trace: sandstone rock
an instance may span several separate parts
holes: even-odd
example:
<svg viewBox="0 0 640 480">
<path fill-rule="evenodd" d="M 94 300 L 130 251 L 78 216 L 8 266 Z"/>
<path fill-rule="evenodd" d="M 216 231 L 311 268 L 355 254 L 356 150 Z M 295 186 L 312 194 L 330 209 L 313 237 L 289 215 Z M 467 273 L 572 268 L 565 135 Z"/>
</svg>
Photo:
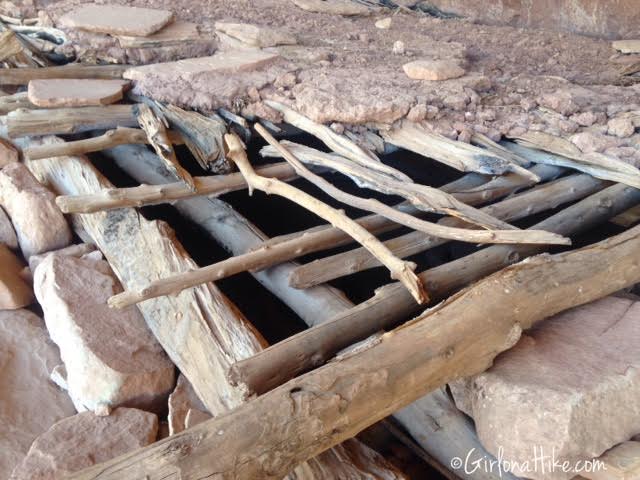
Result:
<svg viewBox="0 0 640 480">
<path fill-rule="evenodd" d="M 30 305 L 33 301 L 33 292 L 30 286 L 22 277 L 22 272 L 25 267 L 19 259 L 11 252 L 7 246 L 0 244 L 0 310 L 15 310 Z"/>
<path fill-rule="evenodd" d="M 390 17 L 386 17 L 375 22 L 375 27 L 379 29 L 389 29 L 391 26 L 392 22 L 392 18 Z"/>
<path fill-rule="evenodd" d="M 0 206 L 0 243 L 5 245 L 11 249 L 18 249 L 18 242 L 16 234 L 11 222 L 6 214 Z"/>
<path fill-rule="evenodd" d="M 395 54 L 400 55 L 404 55 L 406 51 L 405 44 L 403 41 L 397 40 L 399 41 L 395 41 L 392 48 L 392 52 Z"/>
<path fill-rule="evenodd" d="M 635 133 L 635 127 L 631 119 L 627 118 L 615 118 L 608 121 L 608 133 L 611 135 L 622 138 L 629 137 Z"/>
<path fill-rule="evenodd" d="M 39 183 L 24 164 L 14 163 L 3 168 L 0 172 L 0 204 L 10 217 L 18 238 L 19 245 L 26 260 L 32 255 L 64 247 L 70 244 L 72 237 L 70 229 L 62 213 L 55 203 L 55 195 Z"/>
<path fill-rule="evenodd" d="M 403 69 L 409 78 L 419 80 L 424 80 L 439 81 L 457 78 L 465 75 L 465 71 L 456 60 L 417 60 L 403 65 Z"/>
<path fill-rule="evenodd" d="M 192 423 L 197 419 L 202 419 L 204 414 L 211 418 L 206 408 L 197 396 L 191 384 L 184 375 L 180 374 L 177 383 L 176 387 L 169 397 L 168 405 L 169 409 L 168 419 L 170 436 L 176 434 L 188 428 L 188 424 Z M 192 414 L 190 418 L 190 412 L 197 412 Z M 189 422 L 186 421 L 189 417 Z"/>
<path fill-rule="evenodd" d="M 49 373 L 60 360 L 57 347 L 49 341 L 47 332 L 43 321 L 27 309 L 16 311 L 0 311 L 0 392 L 0 423 L 2 430 L 0 437 L 0 480 L 6 480 L 15 466 L 22 461 L 34 439 L 48 429 L 56 422 L 77 412 L 67 394 L 56 387 L 49 379 Z"/>
<path fill-rule="evenodd" d="M 584 131 L 579 133 L 572 135 L 570 139 L 572 143 L 578 147 L 583 153 L 602 152 L 608 148 L 617 146 L 616 138 L 598 133 L 588 131 Z"/>
<path fill-rule="evenodd" d="M 78 410 L 107 411 L 118 406 L 131 406 L 159 412 L 174 384 L 174 366 L 168 359 L 148 328 L 141 314 L 135 306 L 124 310 L 111 309 L 107 304 L 108 298 L 122 290 L 106 261 L 93 258 L 91 253 L 80 258 L 52 253 L 40 263 L 34 273 L 34 286 L 37 297 L 43 309 L 46 323 L 52 339 L 59 346 L 67 374 L 66 381 L 69 393 Z"/>
<path fill-rule="evenodd" d="M 368 15 L 371 11 L 368 7 L 349 0 L 292 0 L 295 5 L 304 10 L 319 13 L 324 13 L 348 16 L 361 15 Z"/>
<path fill-rule="evenodd" d="M 221 22 L 216 22 L 215 27 L 217 31 L 220 31 L 249 45 L 263 48 L 280 45 L 294 45 L 298 42 L 294 36 L 284 31 L 278 29 L 250 24 Z"/>
<path fill-rule="evenodd" d="M 128 69 L 124 74 L 125 78 L 138 81 L 150 76 L 167 81 L 179 77 L 188 80 L 197 76 L 204 76 L 216 73 L 224 74 L 250 71 L 266 66 L 278 58 L 278 54 L 254 50 L 243 50 L 239 51 L 232 51 L 220 52 L 212 56 L 188 59 L 158 64 L 148 65 Z"/>
<path fill-rule="evenodd" d="M 632 441 L 628 441 L 620 444 L 603 454 L 598 460 L 603 462 L 603 468 L 597 468 L 592 472 L 583 472 L 582 475 L 589 480 L 634 480 L 640 478 L 640 442 Z"/>
<path fill-rule="evenodd" d="M 0 168 L 1 168 L 12 163 L 17 163 L 19 160 L 19 156 L 18 152 L 13 144 L 9 141 L 0 137 Z"/>
<path fill-rule="evenodd" d="M 96 252 L 98 260 L 103 258 L 101 253 L 97 251 L 94 245 L 85 243 L 75 244 L 61 249 L 48 252 L 38 255 L 32 255 L 29 259 L 29 267 L 33 273 L 39 264 L 50 255 L 54 254 L 77 257 L 82 257 L 92 252 Z"/>
<path fill-rule="evenodd" d="M 612 42 L 612 47 L 622 53 L 628 54 L 633 53 L 640 53 L 640 39 L 630 39 L 628 40 L 620 40 Z"/>
<path fill-rule="evenodd" d="M 89 106 L 107 105 L 123 99 L 123 87 L 128 83 L 121 80 L 93 79 L 38 79 L 29 81 L 28 90 L 28 98 L 34 105 L 45 108 Z"/>
<path fill-rule="evenodd" d="M 491 369 L 473 378 L 451 384 L 455 399 L 460 408 L 474 418 L 480 440 L 490 453 L 497 455 L 501 452 L 504 460 L 533 463 L 534 447 L 545 455 L 554 455 L 559 462 L 569 461 L 571 465 L 600 456 L 607 449 L 630 438 L 640 430 L 640 348 L 640 302 L 624 298 L 609 297 L 568 311 L 549 319 L 523 337 L 514 348 L 499 356 Z M 558 469 L 542 472 L 539 467 L 537 472 L 522 472 L 521 476 L 536 479 L 567 479 L 581 472 L 565 473 Z"/>
<path fill-rule="evenodd" d="M 176 46 L 189 42 L 196 42 L 204 40 L 203 36 L 200 32 L 197 24 L 179 20 L 171 23 L 157 32 L 150 35 L 141 37 L 137 36 L 118 35 L 117 37 L 120 48 L 158 48 Z"/>
<path fill-rule="evenodd" d="M 147 36 L 160 30 L 172 21 L 174 17 L 172 12 L 165 10 L 131 7 L 112 4 L 106 5 L 88 4 L 70 12 L 60 18 L 58 23 L 63 27 L 80 29 L 94 32 L 114 35 Z"/>
<path fill-rule="evenodd" d="M 71 474 L 93 465 L 107 461 L 118 456 L 153 443 L 156 439 L 158 428 L 158 420 L 155 414 L 129 408 L 117 408 L 110 416 L 100 417 L 90 412 L 80 413 L 60 421 L 36 439 L 21 464 L 16 467 L 9 480 L 61 480 Z"/>
</svg>

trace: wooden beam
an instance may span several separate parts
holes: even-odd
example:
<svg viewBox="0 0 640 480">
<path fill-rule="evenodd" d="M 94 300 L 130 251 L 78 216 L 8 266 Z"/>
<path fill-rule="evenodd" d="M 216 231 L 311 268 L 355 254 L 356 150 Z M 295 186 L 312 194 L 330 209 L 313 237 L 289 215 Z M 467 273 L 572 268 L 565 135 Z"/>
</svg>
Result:
<svg viewBox="0 0 640 480">
<path fill-rule="evenodd" d="M 233 366 L 232 375 L 236 382 L 247 386 L 247 390 L 261 394 L 310 369 L 317 367 L 341 350 L 377 332 L 394 326 L 400 321 L 417 312 L 411 301 L 397 285 L 391 284 L 378 289 L 374 297 L 329 321 L 291 337 L 263 351 L 258 355 L 244 360 Z M 495 245 L 443 265 L 421 272 L 420 277 L 431 292 L 433 300 L 441 299 L 458 289 L 522 258 L 540 252 L 543 248 L 533 245 Z M 640 191 L 621 185 L 615 185 L 589 197 L 544 220 L 533 227 L 565 234 L 577 233 L 604 221 L 640 202 Z"/>
<path fill-rule="evenodd" d="M 69 134 L 93 130 L 112 129 L 120 126 L 129 127 L 134 127 L 138 126 L 136 115 L 137 105 L 112 105 L 93 107 L 64 108 L 29 110 L 22 109 L 10 112 L 7 116 L 8 135 L 12 138 L 30 135 Z"/>
<path fill-rule="evenodd" d="M 515 195 L 481 210 L 496 218 L 509 222 L 515 221 L 559 206 L 565 203 L 578 200 L 606 187 L 608 183 L 584 174 L 575 174 L 550 183 L 542 184 L 528 191 Z M 331 280 L 379 266 L 374 258 L 361 248 L 357 248 L 302 265 L 294 270 L 290 278 L 290 284 L 295 288 L 308 288 Z M 383 242 L 386 246 L 400 258 L 406 258 L 448 242 L 444 239 L 427 235 L 422 232 L 412 232 Z M 446 217 L 439 222 L 451 226 L 461 225 L 461 221 Z"/>
<path fill-rule="evenodd" d="M 63 66 L 57 66 L 37 68 L 20 68 L 0 69 L 0 85 L 27 85 L 31 79 L 121 79 L 123 72 L 130 66 L 126 65 L 105 65 L 101 66 L 76 64 L 71 64 Z"/>
<path fill-rule="evenodd" d="M 489 367 L 496 355 L 516 344 L 522 331 L 559 312 L 600 298 L 640 281 L 640 263 L 628 260 L 640 256 L 640 226 L 590 247 L 567 253 L 539 256 L 509 267 L 455 295 L 439 306 L 428 310 L 413 321 L 385 335 L 362 351 L 341 357 L 332 363 L 294 380 L 226 414 L 149 446 L 70 476 L 74 480 L 142 479 L 159 480 L 171 473 L 182 478 L 251 478 L 280 479 L 297 464 L 348 438 L 435 388 L 455 379 L 480 373 Z"/>
<path fill-rule="evenodd" d="M 224 175 L 194 177 L 196 189 L 195 191 L 182 182 L 178 182 L 156 185 L 143 185 L 127 188 L 111 188 L 102 190 L 96 193 L 81 195 L 60 196 L 56 198 L 56 202 L 64 213 L 90 213 L 124 207 L 140 207 L 146 205 L 171 202 L 196 196 L 211 195 L 217 196 L 234 191 L 246 189 L 247 185 L 242 174 L 237 172 Z M 298 177 L 295 171 L 287 164 L 283 162 L 256 168 L 256 172 L 265 177 L 288 181 Z M 47 158 L 58 155 L 51 155 Z M 124 142 L 129 144 L 134 142 Z"/>
<path fill-rule="evenodd" d="M 231 363 L 266 346 L 266 342 L 237 309 L 213 284 L 205 284 L 185 294 L 153 300 L 140 309 L 148 325 L 165 350 L 184 375 L 189 379 L 200 398 L 214 416 L 220 415 L 244 402 L 244 392 L 228 382 L 225 374 Z M 167 273 L 191 269 L 196 265 L 175 238 L 169 227 L 162 222 L 148 221 L 132 209 L 120 209 L 115 211 L 73 216 L 76 227 L 87 233 L 105 256 L 125 287 L 140 284 Z M 378 472 L 393 480 L 404 480 L 403 476 L 378 455 L 359 442 L 350 442 L 321 455 L 298 467 L 295 472 L 302 478 L 322 480 L 328 475 L 333 478 L 346 478 L 350 475 L 366 477 L 372 472 Z M 70 193 L 84 193 L 112 187 L 83 157 L 58 157 L 53 159 L 30 162 L 29 166 L 39 179 L 59 192 Z M 61 140 L 48 138 L 44 142 L 58 142 Z M 22 140 L 23 146 L 34 140 Z M 356 459 L 364 460 L 356 465 Z"/>
</svg>

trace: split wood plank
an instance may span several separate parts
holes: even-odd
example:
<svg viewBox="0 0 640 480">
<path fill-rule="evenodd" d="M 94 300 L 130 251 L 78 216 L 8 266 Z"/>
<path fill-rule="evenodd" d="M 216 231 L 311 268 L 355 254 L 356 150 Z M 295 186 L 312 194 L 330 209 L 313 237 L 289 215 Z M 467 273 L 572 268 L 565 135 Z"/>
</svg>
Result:
<svg viewBox="0 0 640 480">
<path fill-rule="evenodd" d="M 169 356 L 188 379 L 211 414 L 217 416 L 238 406 L 244 401 L 244 393 L 226 380 L 226 371 L 233 362 L 257 352 L 267 344 L 232 303 L 212 284 L 205 284 L 185 294 L 160 298 L 147 303 L 140 309 L 148 325 Z M 76 228 L 86 232 L 103 253 L 124 286 L 133 287 L 165 275 L 194 268 L 195 264 L 175 238 L 173 232 L 162 222 L 146 220 L 133 209 L 119 209 L 109 212 L 73 216 Z M 403 480 L 403 476 L 392 468 L 377 454 L 358 442 L 351 442 L 299 466 L 292 478 L 307 478 L 321 480 L 327 475 L 347 478 L 350 473 L 358 478 L 368 478 L 368 467 L 394 480 Z M 30 163 L 29 167 L 39 179 L 60 193 L 88 193 L 111 187 L 108 181 L 83 157 L 59 157 Z M 45 142 L 61 142 L 57 139 L 46 138 Z M 357 459 L 364 459 L 360 465 L 354 464 Z M 30 143 L 36 140 L 25 140 Z"/>
<path fill-rule="evenodd" d="M 492 175 L 501 175 L 511 172 L 528 177 L 535 182 L 540 181 L 511 157 L 501 154 L 496 150 L 483 149 L 463 142 L 451 140 L 443 136 L 430 132 L 419 124 L 413 122 L 403 121 L 399 125 L 388 130 L 381 128 L 380 134 L 386 142 L 436 160 L 462 172 L 475 172 Z"/>
<path fill-rule="evenodd" d="M 85 470 L 69 477 L 76 480 L 130 478 L 161 479 L 171 472 L 184 478 L 201 478 L 214 475 L 221 479 L 244 478 L 278 479 L 299 463 L 350 437 L 428 392 L 462 376 L 471 376 L 487 369 L 499 353 L 514 346 L 523 331 L 550 316 L 565 310 L 600 298 L 640 281 L 640 263 L 627 261 L 640 255 L 640 226 L 581 250 L 554 255 L 542 255 L 506 268 L 455 295 L 435 308 L 430 309 L 411 322 L 384 335 L 367 349 L 347 356 L 298 378 L 228 413 L 147 447 Z"/>
<path fill-rule="evenodd" d="M 232 374 L 235 381 L 246 385 L 248 390 L 260 394 L 265 392 L 310 369 L 317 367 L 341 350 L 378 332 L 392 327 L 416 312 L 416 306 L 398 284 L 390 284 L 376 290 L 374 297 L 358 305 L 349 311 L 311 329 L 299 333 L 261 352 L 256 356 L 242 361 L 232 367 Z M 437 300 L 468 284 L 526 257 L 545 250 L 539 246 L 531 245 L 495 245 L 421 273 L 420 277 L 429 290 L 433 300 Z M 640 202 L 640 191 L 623 185 L 614 185 L 579 202 L 544 220 L 533 227 L 565 234 L 575 234 L 601 223 Z"/>
<path fill-rule="evenodd" d="M 453 457 L 462 457 L 473 449 L 481 457 L 492 458 L 479 442 L 471 421 L 458 410 L 445 392 L 437 390 L 415 402 L 394 416 L 408 430 L 423 449 L 444 465 L 448 465 Z M 258 228 L 223 201 L 213 198 L 199 197 L 177 201 L 174 206 L 186 218 L 202 228 L 219 244 L 235 256 L 246 253 L 265 242 L 266 237 Z M 292 289 L 288 284 L 289 275 L 297 264 L 289 261 L 260 271 L 250 271 L 254 278 L 296 313 L 310 327 L 325 321 L 353 306 L 343 293 L 331 287 L 323 285 L 303 290 Z M 115 148 L 105 153 L 121 169 L 138 182 L 153 185 L 172 180 L 170 174 L 159 167 L 161 161 L 149 150 L 138 145 L 128 145 Z M 441 188 L 458 191 L 473 187 L 487 180 L 482 175 L 469 174 Z M 463 477 L 467 480 L 499 480 L 495 474 L 481 469 Z M 504 471 L 502 480 L 517 480 L 511 475 Z"/>
<path fill-rule="evenodd" d="M 195 181 L 188 171 L 181 166 L 177 158 L 168 134 L 167 129 L 168 125 L 163 117 L 155 112 L 147 104 L 138 104 L 136 112 L 139 125 L 146 133 L 150 143 L 159 157 L 163 160 L 164 166 L 178 178 L 182 180 L 192 191 L 196 191 Z"/>
<path fill-rule="evenodd" d="M 121 127 L 117 127 L 116 129 L 107 131 L 102 135 L 90 138 L 74 141 L 41 145 L 29 147 L 24 150 L 25 157 L 29 160 L 36 160 L 49 158 L 59 156 L 67 156 L 80 155 L 103 150 L 125 144 L 145 144 L 149 143 L 149 139 L 144 131 L 140 129 Z M 175 145 L 184 143 L 182 135 L 173 131 L 168 131 L 169 140 Z M 69 212 L 72 213 L 82 213 L 80 212 Z"/>
<path fill-rule="evenodd" d="M 8 133 L 9 137 L 13 138 L 30 135 L 69 134 L 83 132 L 92 130 L 111 129 L 121 126 L 128 127 L 134 127 L 138 126 L 136 114 L 138 105 L 107 105 L 109 106 L 28 110 L 18 110 L 10 112 L 7 116 Z"/>
<path fill-rule="evenodd" d="M 559 206 L 565 203 L 578 200 L 606 187 L 606 183 L 585 174 L 575 174 L 516 195 L 482 209 L 494 217 L 509 222 L 518 220 Z M 379 266 L 376 260 L 360 247 L 302 265 L 293 271 L 290 278 L 290 283 L 294 288 L 303 289 L 345 276 Z M 398 258 L 406 258 L 447 243 L 446 239 L 430 236 L 422 232 L 412 232 L 383 242 Z M 444 218 L 439 223 L 453 226 L 460 225 L 461 221 L 451 218 Z"/>
<path fill-rule="evenodd" d="M 34 79 L 121 79 L 124 72 L 130 66 L 124 65 L 103 65 L 99 66 L 93 65 L 70 64 L 63 66 L 56 66 L 37 68 L 20 68 L 0 69 L 0 85 L 26 85 Z"/>
<path fill-rule="evenodd" d="M 196 196 L 217 196 L 247 188 L 247 184 L 241 173 L 237 172 L 225 175 L 193 177 L 196 188 L 195 192 L 183 182 L 178 182 L 156 185 L 141 185 L 137 187 L 125 188 L 114 188 L 106 189 L 94 194 L 82 195 L 62 196 L 56 197 L 56 203 L 64 213 L 90 213 L 124 207 L 137 207 L 162 203 L 171 202 Z M 257 167 L 256 172 L 262 176 L 287 181 L 295 179 L 297 175 L 292 167 L 284 162 Z M 123 142 L 122 144 L 141 143 L 145 142 Z"/>
</svg>

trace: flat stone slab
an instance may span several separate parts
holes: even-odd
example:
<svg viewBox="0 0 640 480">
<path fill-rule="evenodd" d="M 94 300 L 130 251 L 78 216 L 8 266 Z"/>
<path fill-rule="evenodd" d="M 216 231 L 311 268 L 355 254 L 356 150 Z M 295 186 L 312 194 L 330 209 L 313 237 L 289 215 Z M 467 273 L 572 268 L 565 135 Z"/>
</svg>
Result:
<svg viewBox="0 0 640 480">
<path fill-rule="evenodd" d="M 64 479 L 71 474 L 99 463 L 105 462 L 125 453 L 147 446 L 155 441 L 158 429 L 158 420 L 155 414 L 129 408 L 118 408 L 108 416 L 97 416 L 90 412 L 80 413 L 58 422 L 35 440 L 21 464 L 16 467 L 9 480 L 31 480 L 35 479 L 48 480 Z"/>
<path fill-rule="evenodd" d="M 249 45 L 262 48 L 280 45 L 295 45 L 297 42 L 296 37 L 287 32 L 275 28 L 260 26 L 252 24 L 221 22 L 216 22 L 215 26 L 216 30 L 224 33 Z"/>
<path fill-rule="evenodd" d="M 13 310 L 22 308 L 31 304 L 34 298 L 32 289 L 22 276 L 22 272 L 25 267 L 21 262 L 6 245 L 0 243 L 0 310 Z"/>
<path fill-rule="evenodd" d="M 8 479 L 15 466 L 19 464 L 27 453 L 34 439 L 46 431 L 55 423 L 64 418 L 74 415 L 76 411 L 68 395 L 57 387 L 49 378 L 51 370 L 61 362 L 57 347 L 50 341 L 43 321 L 27 309 L 26 310 L 0 311 L 0 410 L 0 423 L 2 430 L 0 437 L 0 480 Z"/>
<path fill-rule="evenodd" d="M 295 5 L 300 8 L 307 11 L 317 13 L 323 13 L 348 16 L 363 15 L 371 14 L 372 10 L 364 5 L 348 0 L 291 0 Z"/>
<path fill-rule="evenodd" d="M 92 106 L 108 105 L 123 99 L 123 87 L 129 83 L 121 80 L 91 79 L 39 79 L 30 81 L 28 87 L 28 98 L 35 106 L 46 108 Z"/>
<path fill-rule="evenodd" d="M 59 19 L 60 26 L 80 29 L 93 32 L 117 35 L 140 36 L 148 36 L 160 30 L 174 20 L 173 12 L 166 10 L 153 9 L 125 6 L 113 4 L 102 5 L 90 4 L 71 11 Z"/>
<path fill-rule="evenodd" d="M 180 45 L 189 42 L 205 40 L 200 33 L 197 24 L 178 20 L 171 23 L 157 32 L 147 36 L 134 36 L 118 35 L 117 38 L 121 48 L 156 48 Z"/>
<path fill-rule="evenodd" d="M 16 233 L 20 247 L 24 256 L 27 260 L 31 255 L 65 247 L 71 243 L 72 237 L 71 231 L 64 216 L 55 203 L 55 195 L 37 181 L 26 166 L 21 163 L 13 163 L 0 170 L 0 204 L 10 218 Z"/>
<path fill-rule="evenodd" d="M 552 317 L 524 335 L 515 347 L 499 356 L 492 367 L 481 375 L 450 384 L 457 405 L 474 418 L 480 440 L 489 452 L 506 460 L 530 465 L 519 476 L 535 479 L 568 479 L 581 472 L 565 472 L 560 469 L 532 469 L 536 455 L 553 455 L 560 463 L 567 461 L 570 466 L 598 457 L 612 447 L 627 440 L 640 431 L 640 302 L 628 298 L 608 297 Z"/>
<path fill-rule="evenodd" d="M 620 40 L 612 42 L 612 47 L 622 53 L 627 53 L 625 54 L 634 53 L 640 53 L 640 39 L 632 39 L 628 40 Z"/>
<path fill-rule="evenodd" d="M 175 62 L 169 62 L 142 66 L 129 69 L 124 72 L 123 76 L 128 79 L 138 81 L 151 77 L 164 79 L 179 78 L 188 79 L 202 74 L 221 73 L 233 73 L 246 72 L 262 68 L 268 65 L 280 56 L 275 53 L 265 52 L 258 50 L 239 50 L 233 51 L 218 52 L 212 56 L 180 60 Z"/>
<path fill-rule="evenodd" d="M 183 431 L 198 422 L 211 418 L 206 408 L 202 403 L 195 392 L 192 385 L 184 375 L 180 374 L 177 381 L 176 387 L 169 397 L 168 406 L 169 411 L 168 416 L 169 434 L 174 435 Z"/>
<path fill-rule="evenodd" d="M 420 80 L 441 81 L 445 80 L 458 78 L 464 76 L 466 72 L 456 60 L 417 60 L 403 65 L 403 70 L 410 79 Z"/>
<path fill-rule="evenodd" d="M 120 310 L 111 308 L 106 304 L 109 297 L 122 291 L 120 284 L 98 250 L 79 257 L 62 254 L 48 254 L 36 268 L 34 274 L 34 290 L 43 310 L 46 323 L 52 339 L 59 346 L 66 371 L 66 385 L 78 411 L 90 410 L 100 412 L 121 406 L 135 407 L 151 411 L 162 412 L 175 381 L 175 368 L 147 326 L 139 310 L 135 306 Z"/>
</svg>

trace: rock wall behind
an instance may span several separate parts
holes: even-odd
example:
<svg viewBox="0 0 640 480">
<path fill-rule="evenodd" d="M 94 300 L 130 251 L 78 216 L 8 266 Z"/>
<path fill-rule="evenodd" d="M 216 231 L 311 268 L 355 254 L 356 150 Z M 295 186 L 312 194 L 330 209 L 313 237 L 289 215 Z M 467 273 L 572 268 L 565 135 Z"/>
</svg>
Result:
<svg viewBox="0 0 640 480">
<path fill-rule="evenodd" d="M 609 38 L 631 38 L 640 35 L 640 11 L 637 0 L 431 0 L 429 3 L 443 11 L 474 19 L 482 23 L 540 28 L 578 33 L 593 36 Z"/>
</svg>

